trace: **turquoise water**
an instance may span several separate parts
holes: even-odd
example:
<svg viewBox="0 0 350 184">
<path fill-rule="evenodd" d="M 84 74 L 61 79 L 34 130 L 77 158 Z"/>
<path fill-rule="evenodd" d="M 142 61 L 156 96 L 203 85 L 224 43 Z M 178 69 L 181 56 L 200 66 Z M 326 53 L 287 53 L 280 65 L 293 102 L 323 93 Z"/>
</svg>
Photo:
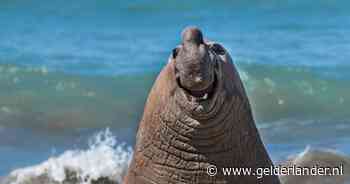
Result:
<svg viewBox="0 0 350 184">
<path fill-rule="evenodd" d="M 238 68 L 250 98 L 256 121 L 273 160 L 284 160 L 288 155 L 300 152 L 308 145 L 316 147 L 335 149 L 345 153 L 350 153 L 350 89 L 349 85 L 350 79 L 350 21 L 349 2 L 344 0 L 294 1 L 290 0 L 246 1 L 156 1 L 140 0 L 136 1 L 92 0 L 70 2 L 33 0 L 29 1 L 0 1 L 0 166 L 0 176 L 6 175 L 14 169 L 37 164 L 70 149 L 83 149 L 88 147 L 87 140 L 94 133 L 109 127 L 121 142 L 132 145 L 134 141 L 136 127 L 141 116 L 147 94 L 157 74 L 166 63 L 170 52 L 179 42 L 181 30 L 187 25 L 196 25 L 201 27 L 207 38 L 222 43 L 230 52 Z"/>
</svg>

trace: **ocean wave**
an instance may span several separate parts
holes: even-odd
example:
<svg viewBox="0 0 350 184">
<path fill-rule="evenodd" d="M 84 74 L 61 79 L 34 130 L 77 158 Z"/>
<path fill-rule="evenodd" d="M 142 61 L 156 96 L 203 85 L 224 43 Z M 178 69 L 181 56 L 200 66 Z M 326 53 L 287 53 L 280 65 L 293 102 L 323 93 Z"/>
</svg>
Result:
<svg viewBox="0 0 350 184">
<path fill-rule="evenodd" d="M 350 69 L 344 66 L 343 69 L 326 67 L 287 66 L 282 65 L 256 64 L 252 63 L 248 64 L 244 63 L 238 63 L 239 70 L 244 83 L 256 117 L 257 121 L 273 121 L 287 118 L 318 119 L 328 119 L 347 120 L 350 118 L 350 114 L 347 108 L 350 104 L 350 89 L 347 85 L 350 79 L 345 69 Z"/>
<path fill-rule="evenodd" d="M 116 140 L 108 128 L 107 129 L 96 134 L 93 138 L 89 140 L 90 145 L 87 150 L 68 150 L 58 156 L 52 156 L 42 163 L 37 165 L 19 169 L 13 171 L 0 183 L 3 184 L 52 184 L 70 183 L 79 184 L 91 184 L 104 182 L 105 183 L 114 184 L 121 183 L 131 158 L 132 152 L 131 148 L 116 141 Z"/>
<path fill-rule="evenodd" d="M 263 122 L 257 123 L 260 133 L 266 142 L 273 144 L 281 144 L 304 145 L 310 144 L 315 145 L 320 145 L 324 146 L 331 145 L 337 149 L 346 150 L 350 145 L 348 141 L 349 139 L 350 125 L 349 121 L 338 121 L 330 119 L 326 120 L 319 120 L 311 119 L 307 120 L 303 119 L 295 119 L 291 118 L 289 119 L 282 119 L 277 121 L 267 122 Z"/>
<path fill-rule="evenodd" d="M 350 171 L 349 173 L 350 165 L 350 157 L 346 155 L 340 153 L 334 150 L 322 149 L 315 149 L 308 147 L 302 152 L 297 155 L 291 156 L 289 160 L 282 164 L 286 167 L 294 166 L 311 168 L 316 166 L 320 168 L 321 167 L 342 168 L 343 173 L 337 173 L 340 175 L 328 176 L 320 176 L 322 175 L 314 176 L 305 176 L 289 175 L 285 175 L 280 177 L 282 183 L 285 184 L 346 184 L 350 183 Z"/>
<path fill-rule="evenodd" d="M 135 125 L 142 113 L 143 105 L 152 82 L 155 77 L 153 74 L 148 74 L 113 76 L 96 76 L 74 75 L 52 71 L 44 67 L 30 67 L 14 65 L 0 65 L 0 85 L 2 88 L 0 92 L 0 126 L 4 128 L 24 128 L 52 133 L 87 128 L 102 128 L 107 126 L 115 128 L 127 128 L 134 127 L 129 123 L 134 122 Z M 115 122 L 125 122 L 124 124 Z"/>
<path fill-rule="evenodd" d="M 103 76 L 78 75 L 52 71 L 44 67 L 27 67 L 12 65 L 0 65 L 0 84 L 3 88 L 0 93 L 0 127 L 17 127 L 54 132 L 83 128 L 102 128 L 108 126 L 115 128 L 126 128 L 135 127 L 142 114 L 143 107 L 149 90 L 156 76 L 156 72 L 141 74 L 134 74 Z M 347 108 L 350 104 L 350 89 L 347 85 L 350 79 L 348 72 L 349 68 L 345 67 L 332 69 L 301 66 L 282 66 L 251 63 L 239 60 L 237 65 L 249 97 L 255 117 L 258 122 L 272 122 L 291 118 L 303 120 L 324 120 L 350 122 L 350 113 Z"/>
</svg>

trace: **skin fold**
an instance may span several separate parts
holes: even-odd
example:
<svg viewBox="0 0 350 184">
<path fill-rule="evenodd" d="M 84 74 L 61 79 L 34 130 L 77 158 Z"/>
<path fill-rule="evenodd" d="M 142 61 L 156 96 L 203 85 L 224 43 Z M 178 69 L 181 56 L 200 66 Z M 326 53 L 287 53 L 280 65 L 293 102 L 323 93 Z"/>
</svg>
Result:
<svg viewBox="0 0 350 184">
<path fill-rule="evenodd" d="M 142 119 L 139 125 L 133 157 L 124 181 L 125 184 L 162 184 L 166 183 L 181 184 L 231 183 L 238 184 L 279 184 L 278 176 L 266 176 L 260 179 L 255 176 L 224 176 L 220 170 L 224 167 L 238 167 L 255 169 L 261 167 L 269 167 L 273 165 L 267 153 L 256 128 L 247 96 L 237 71 L 227 51 L 218 43 L 204 41 L 201 31 L 193 26 L 183 30 L 181 45 L 174 49 L 168 63 L 163 69 L 156 80 L 147 100 Z M 207 166 L 215 165 L 218 169 L 217 175 L 211 177 L 207 173 Z"/>
</svg>

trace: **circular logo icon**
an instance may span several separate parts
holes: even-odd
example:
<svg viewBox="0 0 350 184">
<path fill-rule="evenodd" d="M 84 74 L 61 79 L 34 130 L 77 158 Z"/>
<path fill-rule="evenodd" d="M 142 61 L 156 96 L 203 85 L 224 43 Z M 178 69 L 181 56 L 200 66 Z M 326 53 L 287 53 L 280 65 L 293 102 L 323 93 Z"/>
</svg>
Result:
<svg viewBox="0 0 350 184">
<path fill-rule="evenodd" d="M 214 165 L 209 165 L 207 168 L 207 174 L 210 176 L 215 176 L 217 173 L 217 167 Z"/>
</svg>

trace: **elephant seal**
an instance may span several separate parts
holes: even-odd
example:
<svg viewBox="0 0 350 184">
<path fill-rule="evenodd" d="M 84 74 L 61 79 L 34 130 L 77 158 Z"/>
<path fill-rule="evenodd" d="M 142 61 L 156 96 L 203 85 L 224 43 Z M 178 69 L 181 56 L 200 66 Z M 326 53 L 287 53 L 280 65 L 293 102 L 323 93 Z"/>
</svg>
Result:
<svg viewBox="0 0 350 184">
<path fill-rule="evenodd" d="M 255 176 L 226 176 L 221 172 L 221 168 L 227 167 L 248 168 L 269 167 L 273 165 L 266 151 L 255 126 L 247 96 L 239 76 L 227 51 L 220 44 L 203 40 L 202 31 L 195 27 L 188 27 L 182 32 L 182 44 L 174 49 L 167 65 L 163 68 L 151 90 L 145 106 L 144 113 L 138 128 L 133 157 L 124 180 L 124 184 L 163 184 L 167 183 L 178 184 L 234 183 L 251 184 L 261 183 L 266 184 L 279 184 L 278 176 L 267 176 L 259 179 Z M 215 165 L 218 171 L 215 176 L 209 176 L 206 169 Z"/>
</svg>

